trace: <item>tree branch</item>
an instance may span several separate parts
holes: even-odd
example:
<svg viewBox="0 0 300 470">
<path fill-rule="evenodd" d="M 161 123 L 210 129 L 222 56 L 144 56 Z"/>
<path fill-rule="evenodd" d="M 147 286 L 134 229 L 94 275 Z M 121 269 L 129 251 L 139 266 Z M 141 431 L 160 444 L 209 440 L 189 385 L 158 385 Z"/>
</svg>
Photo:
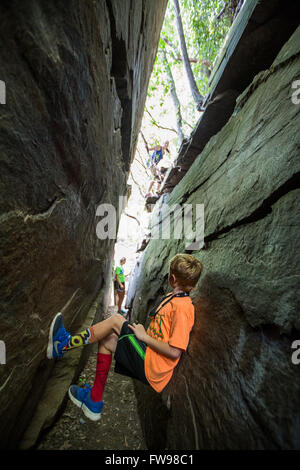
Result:
<svg viewBox="0 0 300 470">
<path fill-rule="evenodd" d="M 177 135 L 177 131 L 176 130 L 172 128 L 164 127 L 158 124 L 157 123 L 153 116 L 151 114 L 145 106 L 145 110 L 149 115 L 151 119 L 153 124 L 157 127 L 164 130 L 168 130 L 176 133 Z"/>
<path fill-rule="evenodd" d="M 163 36 L 161 36 L 161 39 L 175 51 L 175 55 L 172 50 L 171 56 L 172 55 L 174 59 L 174 60 L 181 61 L 183 61 L 183 57 L 181 56 L 180 55 L 175 46 L 169 39 Z M 189 62 L 194 63 L 198 63 L 198 59 L 194 58 L 189 58 Z"/>
<path fill-rule="evenodd" d="M 147 153 L 149 153 L 149 147 L 147 142 L 142 131 L 140 130 L 141 135 L 145 145 Z"/>
<path fill-rule="evenodd" d="M 193 98 L 197 105 L 197 110 L 203 104 L 204 98 L 200 93 L 198 89 L 188 57 L 186 45 L 183 28 L 181 18 L 179 5 L 177 0 L 173 0 L 174 12 L 175 12 L 176 22 L 179 39 L 185 70 L 187 74 L 188 80 L 191 90 Z"/>
<path fill-rule="evenodd" d="M 143 162 L 142 158 L 138 149 L 137 147 L 137 151 L 141 159 L 141 162 L 136 156 L 135 159 L 143 168 L 146 172 L 147 176 L 150 177 L 149 174 L 148 170 L 144 163 Z"/>
<path fill-rule="evenodd" d="M 140 222 L 136 217 L 131 215 L 126 212 L 124 212 L 125 215 L 130 218 L 134 219 L 138 224 L 140 227 Z"/>
<path fill-rule="evenodd" d="M 223 1 L 223 5 L 221 10 L 217 16 L 216 19 L 219 21 L 225 12 L 227 6 L 227 2 L 225 1 Z"/>
<path fill-rule="evenodd" d="M 139 184 L 138 184 L 133 175 L 132 171 L 130 171 L 130 175 L 133 181 L 136 185 L 139 191 L 141 196 L 144 197 L 144 195 Z"/>
<path fill-rule="evenodd" d="M 163 61 L 168 79 L 169 84 L 172 98 L 175 110 L 176 118 L 177 134 L 179 141 L 179 146 L 181 145 L 183 138 L 184 140 L 184 135 L 182 129 L 182 119 L 180 102 L 177 95 L 176 88 L 171 69 L 167 59 L 167 55 L 165 50 L 163 50 L 162 53 L 163 57 Z"/>
</svg>

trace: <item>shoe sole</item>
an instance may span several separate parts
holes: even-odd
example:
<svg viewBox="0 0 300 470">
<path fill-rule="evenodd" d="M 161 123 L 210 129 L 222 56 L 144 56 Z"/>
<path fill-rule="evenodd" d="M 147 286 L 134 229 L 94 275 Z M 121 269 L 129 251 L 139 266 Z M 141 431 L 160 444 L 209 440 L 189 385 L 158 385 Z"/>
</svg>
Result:
<svg viewBox="0 0 300 470">
<path fill-rule="evenodd" d="M 87 406 L 80 401 L 75 398 L 72 394 L 70 390 L 71 386 L 68 391 L 68 393 L 69 397 L 74 404 L 78 407 L 81 408 L 85 416 L 89 419 L 93 421 L 98 421 L 101 417 L 101 412 L 99 413 L 94 413 L 89 410 Z"/>
<path fill-rule="evenodd" d="M 60 311 L 54 318 L 52 322 L 50 327 L 48 343 L 47 352 L 47 358 L 50 359 L 54 359 L 53 352 L 53 330 L 56 320 L 61 315 Z"/>
</svg>

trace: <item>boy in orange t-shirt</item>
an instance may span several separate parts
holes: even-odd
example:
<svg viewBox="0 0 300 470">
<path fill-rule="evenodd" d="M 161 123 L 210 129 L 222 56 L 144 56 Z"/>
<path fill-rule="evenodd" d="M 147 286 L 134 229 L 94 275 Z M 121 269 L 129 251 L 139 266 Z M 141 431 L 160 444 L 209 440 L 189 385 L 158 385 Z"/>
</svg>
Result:
<svg viewBox="0 0 300 470">
<path fill-rule="evenodd" d="M 157 392 L 161 392 L 170 380 L 175 367 L 178 363 L 182 354 L 188 346 L 190 333 L 194 323 L 194 308 L 189 293 L 196 286 L 202 271 L 202 263 L 191 255 L 183 254 L 177 254 L 170 260 L 169 281 L 173 291 L 163 298 L 160 303 L 150 314 L 151 321 L 147 331 L 142 324 L 129 324 L 122 315 L 116 314 L 105 320 L 96 324 L 76 335 L 72 336 L 65 330 L 60 313 L 55 316 L 50 328 L 47 356 L 50 359 L 63 356 L 66 351 L 82 345 L 98 342 L 98 351 L 96 375 L 93 388 L 86 384 L 84 388 L 73 385 L 69 388 L 69 396 L 73 403 L 80 407 L 87 417 L 95 421 L 100 419 L 103 404 L 102 397 L 113 354 L 115 354 L 115 372 L 135 378 L 150 386 Z"/>
</svg>

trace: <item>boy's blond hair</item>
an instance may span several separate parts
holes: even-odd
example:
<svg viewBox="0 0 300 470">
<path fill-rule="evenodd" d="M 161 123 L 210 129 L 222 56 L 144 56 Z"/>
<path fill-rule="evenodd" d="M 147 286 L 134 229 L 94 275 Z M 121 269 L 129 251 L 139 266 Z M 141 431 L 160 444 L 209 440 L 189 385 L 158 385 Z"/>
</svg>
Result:
<svg viewBox="0 0 300 470">
<path fill-rule="evenodd" d="M 184 291 L 188 292 L 193 289 L 196 285 L 200 277 L 203 267 L 202 263 L 197 259 L 191 255 L 187 254 L 176 254 L 170 261 L 170 267 L 169 274 L 172 275 L 173 274 L 176 278 L 176 280 L 180 286 Z"/>
</svg>

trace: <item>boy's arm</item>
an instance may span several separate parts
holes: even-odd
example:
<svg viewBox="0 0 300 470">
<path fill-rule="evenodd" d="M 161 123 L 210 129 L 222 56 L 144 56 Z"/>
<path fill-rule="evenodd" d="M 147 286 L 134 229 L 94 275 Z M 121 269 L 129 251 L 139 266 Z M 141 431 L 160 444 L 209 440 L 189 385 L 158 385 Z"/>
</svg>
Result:
<svg viewBox="0 0 300 470">
<path fill-rule="evenodd" d="M 160 149 L 160 146 L 155 146 L 147 149 L 149 150 L 147 151 L 151 151 L 158 150 Z"/>
<path fill-rule="evenodd" d="M 156 352 L 165 356 L 172 359 L 176 359 L 180 357 L 182 350 L 178 348 L 171 346 L 167 343 L 159 341 L 153 338 L 147 334 L 143 325 L 133 323 L 131 326 L 129 323 L 128 327 L 132 329 L 137 338 L 142 341 L 148 346 Z"/>
</svg>

